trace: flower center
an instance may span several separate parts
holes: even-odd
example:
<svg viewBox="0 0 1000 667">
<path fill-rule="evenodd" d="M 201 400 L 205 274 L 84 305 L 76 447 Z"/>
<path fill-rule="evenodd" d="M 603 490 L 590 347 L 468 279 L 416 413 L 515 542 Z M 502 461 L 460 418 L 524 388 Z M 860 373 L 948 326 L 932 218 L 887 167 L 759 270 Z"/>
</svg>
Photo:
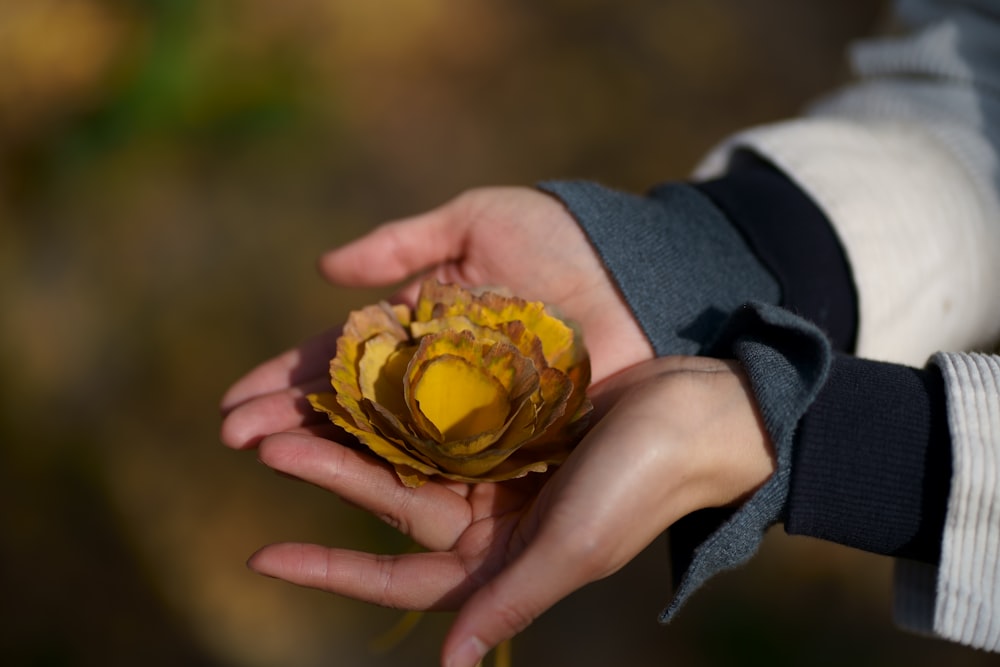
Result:
<svg viewBox="0 0 1000 667">
<path fill-rule="evenodd" d="M 420 410 L 434 425 L 446 440 L 458 440 L 500 428 L 507 419 L 510 409 L 507 393 L 499 382 L 481 369 L 458 357 L 449 355 L 440 357 L 429 364 L 420 380 L 414 388 L 414 395 Z"/>
</svg>

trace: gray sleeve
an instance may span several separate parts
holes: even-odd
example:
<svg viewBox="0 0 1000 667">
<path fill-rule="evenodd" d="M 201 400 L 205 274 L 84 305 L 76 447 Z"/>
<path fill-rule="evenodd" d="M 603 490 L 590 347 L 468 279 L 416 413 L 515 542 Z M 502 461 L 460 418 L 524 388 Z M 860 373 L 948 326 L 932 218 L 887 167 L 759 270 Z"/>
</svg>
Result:
<svg viewBox="0 0 1000 667">
<path fill-rule="evenodd" d="M 812 324 L 786 310 L 771 305 L 749 304 L 738 310 L 727 324 L 715 350 L 720 356 L 736 357 L 746 371 L 766 428 L 775 449 L 777 469 L 768 481 L 741 507 L 730 512 L 712 509 L 687 515 L 670 529 L 670 542 L 675 584 L 674 594 L 659 619 L 665 623 L 672 619 L 687 599 L 712 576 L 743 564 L 755 554 L 766 531 L 781 520 L 788 496 L 795 426 L 819 393 L 829 373 L 833 352 L 825 335 Z"/>
<path fill-rule="evenodd" d="M 778 303 L 781 292 L 777 282 L 757 258 L 742 236 L 706 196 L 690 185 L 677 183 L 657 187 L 646 196 L 630 194 L 585 181 L 547 181 L 538 187 L 560 199 L 580 223 L 658 355 L 702 353 L 734 310 L 748 301 Z"/>
</svg>

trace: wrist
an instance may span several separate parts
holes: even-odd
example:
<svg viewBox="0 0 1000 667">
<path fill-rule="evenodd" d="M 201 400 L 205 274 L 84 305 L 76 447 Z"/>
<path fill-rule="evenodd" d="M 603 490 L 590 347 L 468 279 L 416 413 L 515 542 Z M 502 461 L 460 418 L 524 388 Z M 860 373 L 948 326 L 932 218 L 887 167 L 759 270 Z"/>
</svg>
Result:
<svg viewBox="0 0 1000 667">
<path fill-rule="evenodd" d="M 678 461 L 674 462 L 681 485 L 678 495 L 683 499 L 688 511 L 738 505 L 747 499 L 765 483 L 776 470 L 777 464 L 772 446 L 746 375 L 737 362 L 696 357 L 667 357 L 676 368 L 657 379 L 657 405 L 671 406 L 665 424 L 667 442 L 677 443 Z"/>
<path fill-rule="evenodd" d="M 726 370 L 719 373 L 716 378 L 723 387 L 719 395 L 725 398 L 714 409 L 718 430 L 711 435 L 711 441 L 706 443 L 704 449 L 712 454 L 708 472 L 711 476 L 712 504 L 706 507 L 732 507 L 741 504 L 752 496 L 773 474 L 777 468 L 775 453 L 756 402 L 751 385 L 745 373 L 737 362 L 726 361 Z"/>
</svg>

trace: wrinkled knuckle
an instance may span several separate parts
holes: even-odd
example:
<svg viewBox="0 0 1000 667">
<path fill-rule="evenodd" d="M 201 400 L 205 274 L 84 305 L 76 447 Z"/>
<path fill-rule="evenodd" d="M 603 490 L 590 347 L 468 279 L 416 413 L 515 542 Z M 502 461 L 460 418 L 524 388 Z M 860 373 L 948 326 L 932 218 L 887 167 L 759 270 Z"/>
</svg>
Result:
<svg viewBox="0 0 1000 667">
<path fill-rule="evenodd" d="M 412 501 L 412 494 L 405 492 L 400 492 L 394 499 L 391 511 L 378 514 L 378 517 L 385 523 L 397 531 L 404 535 L 411 536 L 412 527 L 408 516 L 411 511 Z"/>
<path fill-rule="evenodd" d="M 391 557 L 385 556 L 376 556 L 376 567 L 377 586 L 374 590 L 378 591 L 374 597 L 373 602 L 380 606 L 392 608 L 398 606 L 395 599 L 393 579 L 394 575 L 394 561 Z"/>
<path fill-rule="evenodd" d="M 500 625 L 508 636 L 513 636 L 521 632 L 531 625 L 538 615 L 515 604 L 509 602 L 499 601 L 493 611 Z"/>
</svg>

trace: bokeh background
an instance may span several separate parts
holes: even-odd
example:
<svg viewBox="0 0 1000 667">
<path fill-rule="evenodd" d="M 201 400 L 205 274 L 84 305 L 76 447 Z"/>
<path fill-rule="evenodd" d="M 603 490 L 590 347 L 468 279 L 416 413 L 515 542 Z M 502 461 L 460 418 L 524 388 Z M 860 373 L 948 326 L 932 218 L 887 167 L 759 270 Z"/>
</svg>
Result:
<svg viewBox="0 0 1000 667">
<path fill-rule="evenodd" d="M 883 4 L 866 0 L 632 0 L 65 0 L 0 0 L 0 618 L 0 663 L 12 665 L 202 665 L 216 667 L 434 664 L 449 616 L 430 616 L 388 654 L 373 653 L 368 644 L 398 620 L 400 614 L 254 576 L 244 568 L 245 558 L 262 543 L 290 539 L 385 551 L 405 550 L 406 542 L 375 520 L 319 491 L 272 474 L 248 453 L 230 452 L 218 444 L 217 398 L 239 374 L 387 292 L 345 292 L 322 283 L 314 269 L 315 256 L 387 219 L 426 209 L 471 186 L 579 176 L 639 192 L 659 180 L 682 178 L 717 140 L 739 127 L 786 117 L 846 75 L 842 48 L 883 20 Z M 654 621 L 669 591 L 664 544 L 655 544 L 624 572 L 585 589 L 544 616 L 514 643 L 515 665 L 777 665 L 988 664 L 989 656 L 899 632 L 891 625 L 888 561 L 775 531 L 752 565 L 712 582 L 670 627 Z"/>
</svg>

